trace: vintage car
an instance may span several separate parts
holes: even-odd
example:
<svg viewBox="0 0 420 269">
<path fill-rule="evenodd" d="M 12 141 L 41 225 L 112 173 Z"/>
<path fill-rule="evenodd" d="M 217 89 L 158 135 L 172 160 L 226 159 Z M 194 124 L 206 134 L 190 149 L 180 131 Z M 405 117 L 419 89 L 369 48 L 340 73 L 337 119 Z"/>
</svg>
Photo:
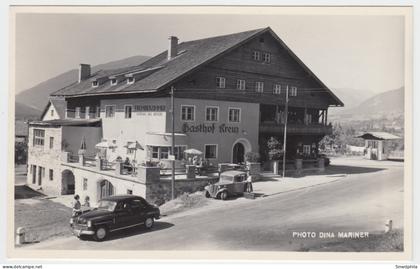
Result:
<svg viewBox="0 0 420 269">
<path fill-rule="evenodd" d="M 152 228 L 154 224 L 154 220 L 160 218 L 160 212 L 159 208 L 153 205 L 149 204 L 146 200 L 139 196 L 129 195 L 118 195 L 104 198 L 98 202 L 98 206 L 92 210 L 81 214 L 81 215 L 71 218 L 70 225 L 73 233 L 79 238 L 86 235 L 91 236 L 98 241 L 102 241 L 107 237 L 109 233 L 115 231 L 133 227 L 143 225 L 148 229 Z"/>
<path fill-rule="evenodd" d="M 226 171 L 220 174 L 220 177 L 218 182 L 214 184 L 211 184 L 205 187 L 205 195 L 208 199 L 209 197 L 225 200 L 231 196 L 235 196 L 242 195 L 246 192 L 252 192 L 252 183 L 247 180 L 247 173 L 243 171 L 232 170 L 230 171 Z"/>
</svg>

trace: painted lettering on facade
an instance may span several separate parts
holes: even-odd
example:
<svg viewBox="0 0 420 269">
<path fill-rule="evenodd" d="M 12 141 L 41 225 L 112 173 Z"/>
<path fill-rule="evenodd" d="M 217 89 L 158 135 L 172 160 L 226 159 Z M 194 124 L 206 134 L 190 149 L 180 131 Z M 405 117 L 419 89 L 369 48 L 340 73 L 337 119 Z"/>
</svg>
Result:
<svg viewBox="0 0 420 269">
<path fill-rule="evenodd" d="M 208 133 L 213 134 L 216 132 L 223 133 L 227 134 L 232 133 L 236 134 L 239 133 L 239 127 L 235 126 L 230 126 L 225 124 L 221 124 L 217 126 L 213 123 L 214 124 L 200 124 L 194 125 L 185 123 L 184 125 L 183 123 L 182 131 L 185 133 Z"/>
</svg>

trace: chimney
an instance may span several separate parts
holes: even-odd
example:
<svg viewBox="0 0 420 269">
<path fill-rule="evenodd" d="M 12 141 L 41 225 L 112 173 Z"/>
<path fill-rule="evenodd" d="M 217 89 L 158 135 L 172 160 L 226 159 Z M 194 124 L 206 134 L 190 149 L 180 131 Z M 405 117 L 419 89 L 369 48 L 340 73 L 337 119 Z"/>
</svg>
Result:
<svg viewBox="0 0 420 269">
<path fill-rule="evenodd" d="M 79 80 L 78 78 L 79 83 L 83 80 L 84 80 L 90 77 L 91 73 L 91 68 L 89 64 L 80 64 L 79 67 Z"/>
<path fill-rule="evenodd" d="M 169 39 L 169 44 L 167 58 L 169 60 L 177 56 L 178 52 L 178 38 L 175 36 L 171 36 L 167 39 Z"/>
</svg>

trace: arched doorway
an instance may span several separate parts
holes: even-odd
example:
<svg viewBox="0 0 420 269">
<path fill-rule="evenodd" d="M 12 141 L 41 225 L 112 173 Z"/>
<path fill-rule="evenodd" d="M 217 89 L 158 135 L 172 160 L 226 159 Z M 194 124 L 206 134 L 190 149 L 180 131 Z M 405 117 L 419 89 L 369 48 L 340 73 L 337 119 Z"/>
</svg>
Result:
<svg viewBox="0 0 420 269">
<path fill-rule="evenodd" d="M 98 195 L 99 193 L 99 199 L 101 199 L 109 196 L 114 195 L 114 191 L 115 191 L 114 187 L 111 182 L 110 182 L 107 180 L 103 180 L 98 183 L 99 190 Z"/>
<path fill-rule="evenodd" d="M 245 159 L 245 148 L 243 144 L 239 142 L 234 145 L 233 150 L 232 157 L 233 155 L 232 162 L 235 163 L 244 163 Z"/>
<path fill-rule="evenodd" d="M 67 170 L 62 171 L 62 182 L 61 193 L 62 195 L 73 194 L 75 193 L 75 179 L 74 175 L 72 171 L 65 169 Z"/>
</svg>

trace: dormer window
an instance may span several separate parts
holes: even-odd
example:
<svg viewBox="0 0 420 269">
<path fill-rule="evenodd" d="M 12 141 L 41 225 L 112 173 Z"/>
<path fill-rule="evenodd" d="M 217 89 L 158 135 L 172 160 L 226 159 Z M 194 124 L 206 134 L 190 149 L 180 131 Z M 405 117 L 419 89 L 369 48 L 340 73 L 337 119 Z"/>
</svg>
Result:
<svg viewBox="0 0 420 269">
<path fill-rule="evenodd" d="M 93 80 L 95 81 L 92 81 L 92 87 L 98 87 L 99 84 L 97 80 Z"/>
<path fill-rule="evenodd" d="M 128 77 L 127 80 L 127 84 L 133 84 L 135 82 L 135 78 L 133 77 Z"/>
<path fill-rule="evenodd" d="M 112 85 L 116 85 L 117 83 L 117 79 L 114 78 L 110 80 L 110 84 Z"/>
</svg>

